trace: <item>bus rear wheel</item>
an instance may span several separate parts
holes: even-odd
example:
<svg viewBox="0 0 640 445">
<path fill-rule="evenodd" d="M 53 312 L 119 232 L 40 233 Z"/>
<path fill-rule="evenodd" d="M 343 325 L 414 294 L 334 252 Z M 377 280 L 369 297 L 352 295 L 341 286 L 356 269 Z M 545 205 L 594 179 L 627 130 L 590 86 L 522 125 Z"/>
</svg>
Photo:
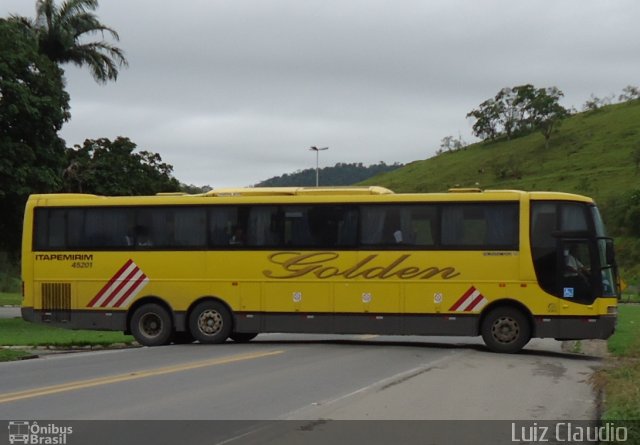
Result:
<svg viewBox="0 0 640 445">
<path fill-rule="evenodd" d="M 130 331 L 138 343 L 145 346 L 159 346 L 167 344 L 170 340 L 173 330 L 171 317 L 169 313 L 163 306 L 153 303 L 149 303 L 137 308 L 132 315 L 130 325 Z"/>
<path fill-rule="evenodd" d="M 229 310 L 222 304 L 216 301 L 205 301 L 197 305 L 191 312 L 189 318 L 189 328 L 193 338 L 201 343 L 207 343 L 211 344 L 224 342 L 229 337 L 232 327 L 232 319 Z"/>
<path fill-rule="evenodd" d="M 529 322 L 526 316 L 518 309 L 511 307 L 498 307 L 490 312 L 482 321 L 481 330 L 481 334 L 486 345 L 491 351 L 501 353 L 515 353 L 520 351 L 529 341 L 531 337 L 531 330 Z"/>
</svg>

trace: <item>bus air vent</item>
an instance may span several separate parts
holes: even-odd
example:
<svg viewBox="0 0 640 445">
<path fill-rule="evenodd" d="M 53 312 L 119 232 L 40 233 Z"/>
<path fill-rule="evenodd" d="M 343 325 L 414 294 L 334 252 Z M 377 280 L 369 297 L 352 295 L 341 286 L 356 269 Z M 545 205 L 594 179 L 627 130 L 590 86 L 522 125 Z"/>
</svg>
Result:
<svg viewBox="0 0 640 445">
<path fill-rule="evenodd" d="M 71 283 L 42 283 L 43 310 L 70 310 L 71 300 Z"/>
</svg>

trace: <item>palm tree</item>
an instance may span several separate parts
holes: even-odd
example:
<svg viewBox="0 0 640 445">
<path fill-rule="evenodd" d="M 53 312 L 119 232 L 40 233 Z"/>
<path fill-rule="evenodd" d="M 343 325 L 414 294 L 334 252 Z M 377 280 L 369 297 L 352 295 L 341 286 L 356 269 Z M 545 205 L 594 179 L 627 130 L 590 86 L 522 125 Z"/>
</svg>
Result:
<svg viewBox="0 0 640 445">
<path fill-rule="evenodd" d="M 78 66 L 88 66 L 94 79 L 99 83 L 105 83 L 109 80 L 116 80 L 118 75 L 118 67 L 129 65 L 121 49 L 103 40 L 83 43 L 86 36 L 99 33 L 104 37 L 105 33 L 109 34 L 114 40 L 119 41 L 119 36 L 116 31 L 100 23 L 94 12 L 98 6 L 98 0 L 66 0 L 58 8 L 54 0 L 36 0 L 36 18 L 33 25 L 38 33 L 40 52 L 56 63 L 62 64 L 71 62 Z"/>
</svg>

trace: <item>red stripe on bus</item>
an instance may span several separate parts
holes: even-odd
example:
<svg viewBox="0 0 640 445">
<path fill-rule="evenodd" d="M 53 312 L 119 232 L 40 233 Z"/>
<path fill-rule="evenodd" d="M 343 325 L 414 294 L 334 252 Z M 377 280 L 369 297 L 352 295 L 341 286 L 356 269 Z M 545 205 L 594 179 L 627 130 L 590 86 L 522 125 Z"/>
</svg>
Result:
<svg viewBox="0 0 640 445">
<path fill-rule="evenodd" d="M 101 305 L 100 307 L 106 307 L 116 296 L 122 289 L 126 285 L 132 280 L 134 275 L 140 270 L 136 265 L 133 269 L 121 282 L 110 294 Z"/>
<path fill-rule="evenodd" d="M 97 302 L 109 288 L 128 267 L 133 263 L 133 259 L 129 259 L 122 267 L 109 281 L 88 304 L 87 307 L 93 307 Z"/>
<path fill-rule="evenodd" d="M 114 307 L 120 307 L 133 292 L 138 289 L 147 277 L 144 273 L 143 273 L 135 282 L 130 288 L 130 289 L 126 291 L 124 295 L 115 303 Z"/>
<path fill-rule="evenodd" d="M 473 301 L 465 310 L 466 311 L 472 311 L 484 298 L 485 297 L 481 294 L 477 296 Z"/>
<path fill-rule="evenodd" d="M 476 291 L 475 287 L 471 286 L 455 304 L 448 310 L 453 311 L 454 311 L 458 309 L 471 294 Z"/>
</svg>

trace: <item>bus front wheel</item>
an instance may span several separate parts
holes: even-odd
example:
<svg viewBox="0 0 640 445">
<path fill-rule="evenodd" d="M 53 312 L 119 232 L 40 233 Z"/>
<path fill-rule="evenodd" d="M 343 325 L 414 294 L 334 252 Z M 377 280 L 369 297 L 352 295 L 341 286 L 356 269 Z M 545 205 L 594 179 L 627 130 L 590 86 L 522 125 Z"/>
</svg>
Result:
<svg viewBox="0 0 640 445">
<path fill-rule="evenodd" d="M 518 352 L 529 342 L 531 335 L 531 330 L 529 322 L 526 316 L 518 309 L 506 306 L 494 309 L 483 319 L 481 327 L 481 334 L 487 347 L 494 352 L 505 353 L 514 353 Z"/>
<path fill-rule="evenodd" d="M 167 310 L 162 306 L 154 303 L 149 303 L 137 308 L 131 317 L 130 330 L 135 339 L 142 345 L 147 346 L 159 346 L 167 344 L 170 340 L 173 330 L 171 317 Z"/>
<path fill-rule="evenodd" d="M 232 327 L 232 319 L 229 310 L 222 304 L 216 301 L 204 301 L 196 306 L 191 312 L 189 318 L 189 328 L 193 337 L 201 343 L 222 343 L 229 337 Z"/>
</svg>

